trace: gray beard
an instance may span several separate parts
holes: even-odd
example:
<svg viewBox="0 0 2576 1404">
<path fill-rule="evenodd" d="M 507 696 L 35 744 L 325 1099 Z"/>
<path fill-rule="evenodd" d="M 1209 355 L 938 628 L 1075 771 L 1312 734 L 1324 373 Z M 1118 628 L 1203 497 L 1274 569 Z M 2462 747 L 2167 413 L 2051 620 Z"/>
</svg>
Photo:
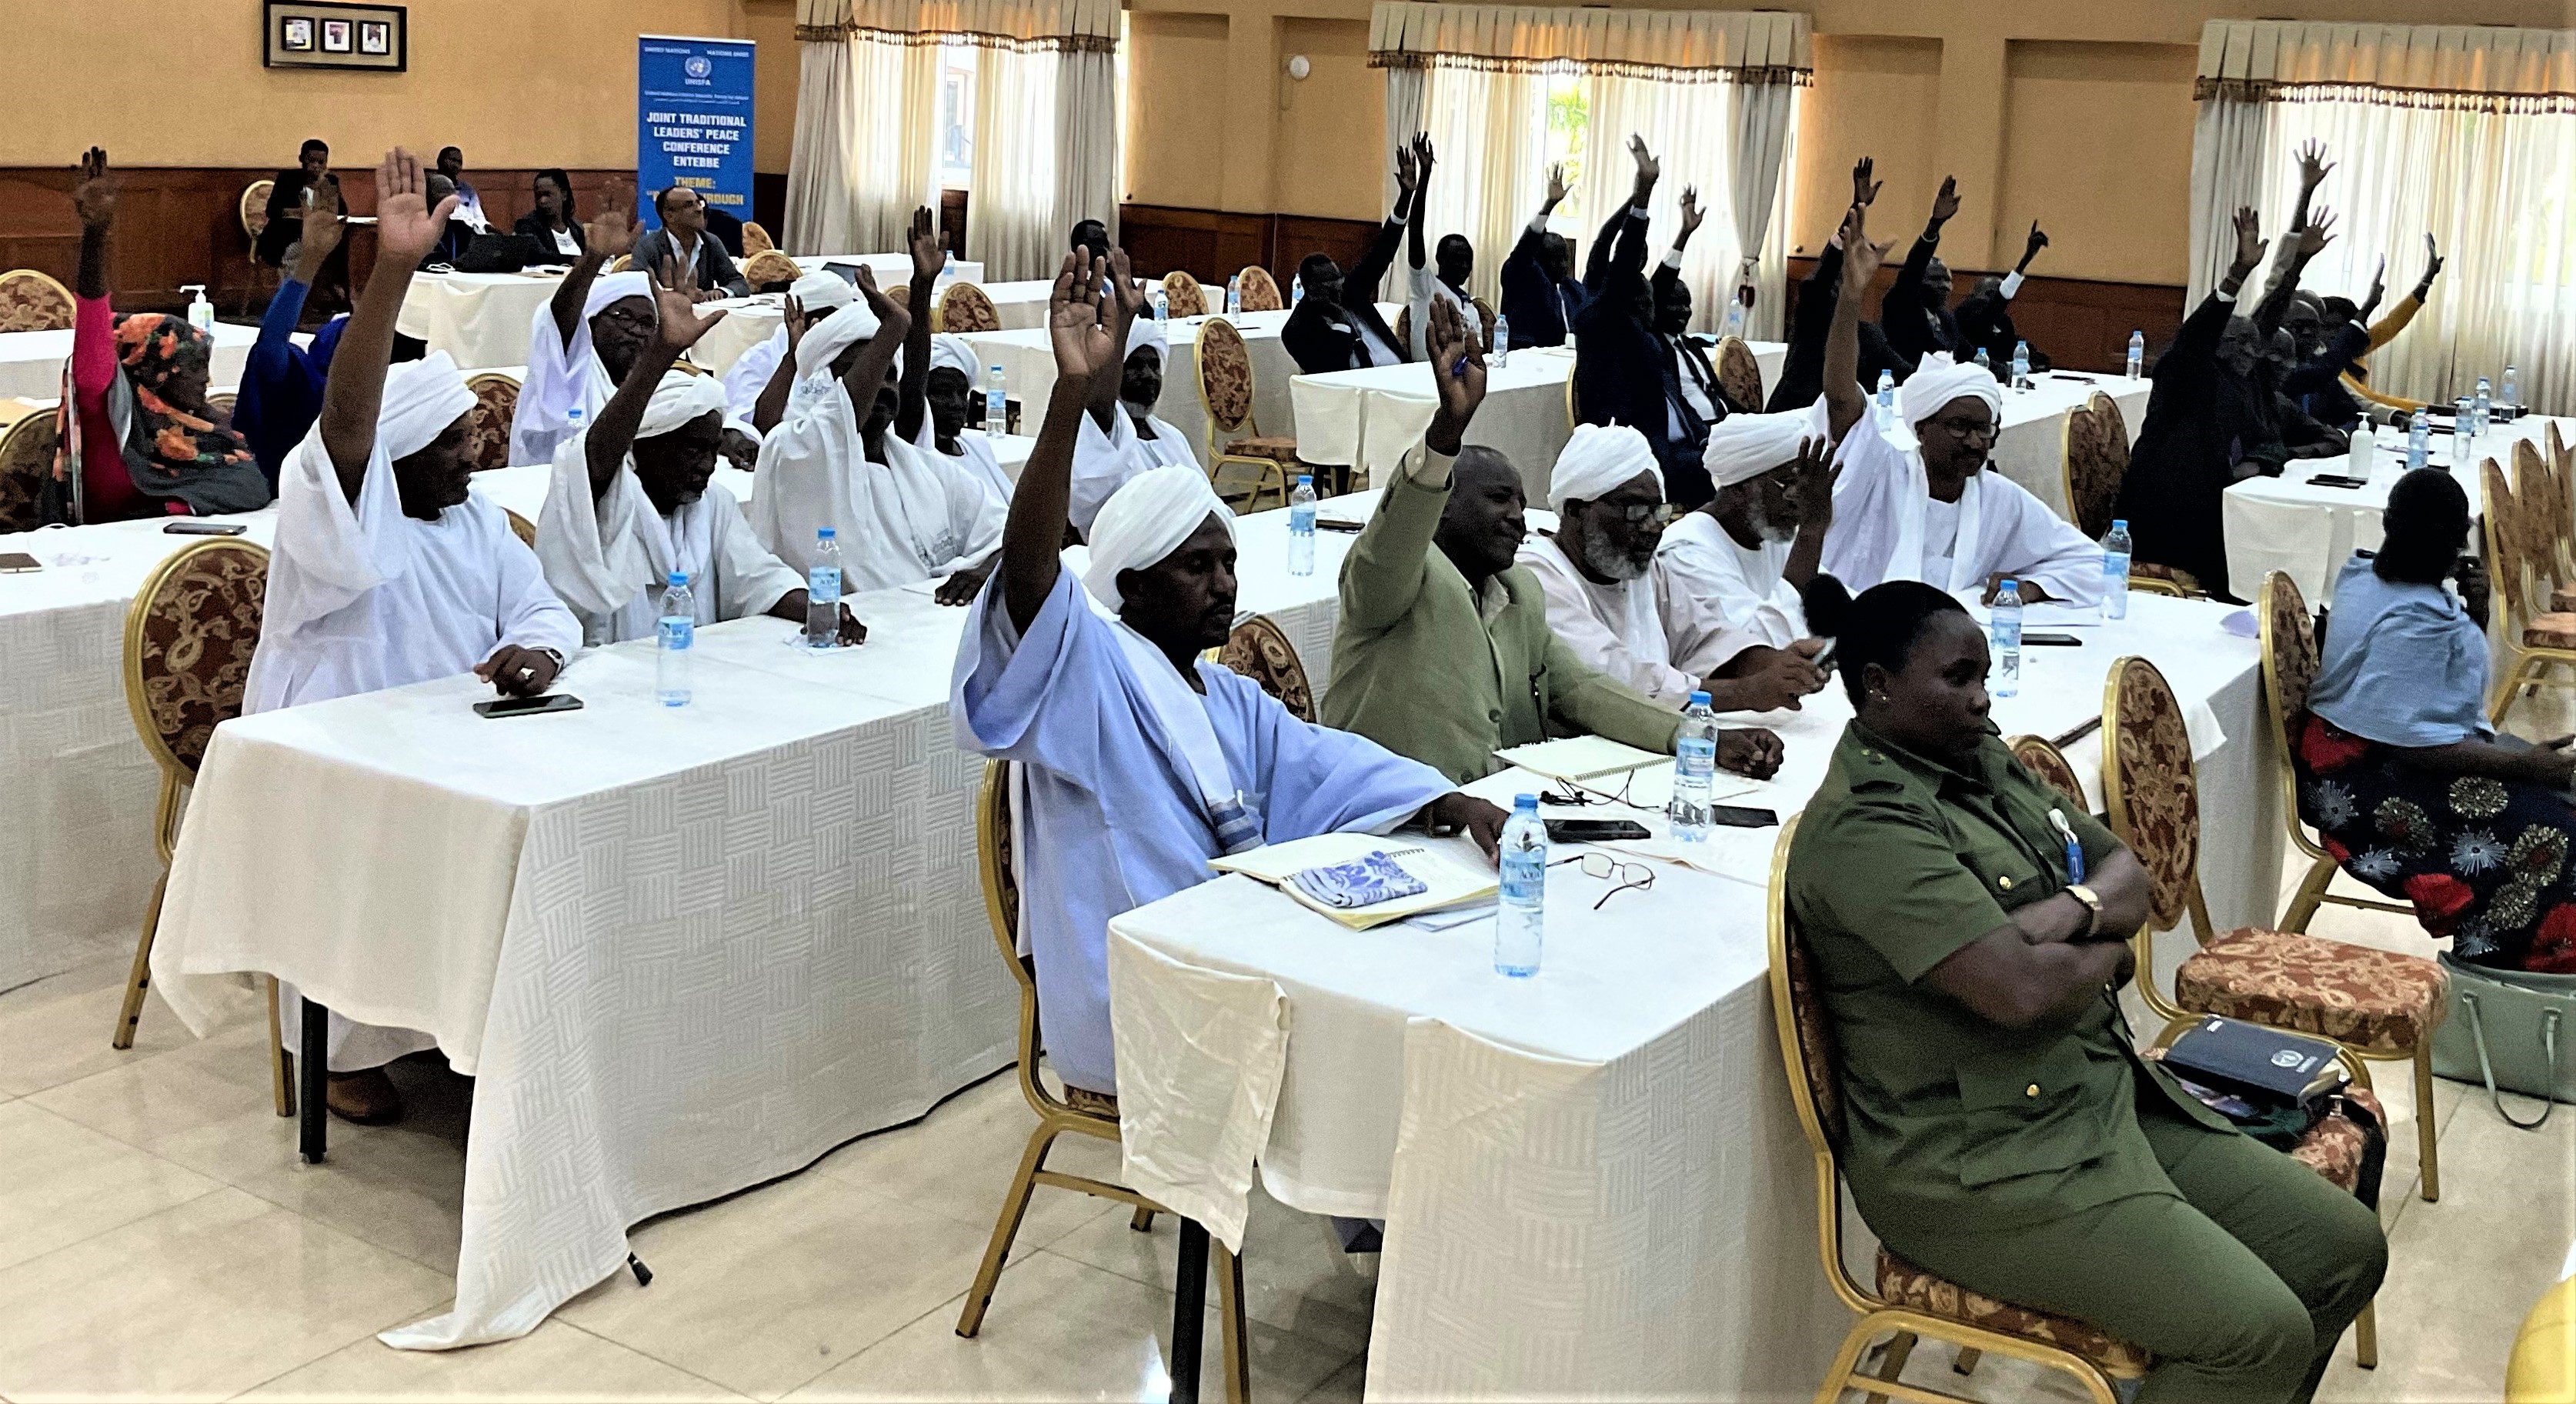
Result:
<svg viewBox="0 0 2576 1404">
<path fill-rule="evenodd" d="M 1645 575 L 1651 561 L 1635 559 L 1602 543 L 1592 530 L 1588 528 L 1577 534 L 1578 538 L 1569 543 L 1572 549 L 1569 554 L 1594 573 L 1615 581 L 1633 581 Z"/>
<path fill-rule="evenodd" d="M 1795 523 L 1786 524 L 1774 523 L 1768 515 L 1758 498 L 1747 507 L 1747 521 L 1761 541 L 1767 544 L 1780 544 L 1792 541 L 1796 537 L 1797 528 Z"/>
</svg>

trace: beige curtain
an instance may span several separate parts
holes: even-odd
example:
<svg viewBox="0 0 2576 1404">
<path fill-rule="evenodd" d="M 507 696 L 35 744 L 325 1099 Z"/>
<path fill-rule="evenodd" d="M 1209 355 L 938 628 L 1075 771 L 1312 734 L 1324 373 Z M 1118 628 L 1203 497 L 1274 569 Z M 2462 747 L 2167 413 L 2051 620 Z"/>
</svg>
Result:
<svg viewBox="0 0 2576 1404">
<path fill-rule="evenodd" d="M 2311 138 L 2325 142 L 2336 165 L 2316 199 L 2338 213 L 2337 237 L 2309 268 L 2306 287 L 2359 300 L 2384 257 L 2392 305 L 2421 274 L 2425 233 L 2439 238 L 2448 264 L 2425 310 L 2403 334 L 2370 358 L 2374 385 L 2415 399 L 2448 400 L 2514 364 L 2524 401 L 2551 414 L 2576 410 L 2576 32 L 2494 28 L 2220 22 L 2205 29 L 2198 89 L 2201 107 L 2194 166 L 2194 294 L 2214 280 L 2232 241 L 2225 214 L 2239 203 L 2256 204 L 2274 235 L 2296 202 L 2297 174 L 2288 154 Z"/>
<path fill-rule="evenodd" d="M 1441 235 L 1465 233 L 1477 251 L 1470 292 L 1499 306 L 1499 266 L 1544 195 L 1544 79 L 1528 73 L 1433 69 L 1424 75 L 1421 127 L 1433 140 L 1437 162 L 1425 203 L 1422 228 L 1426 267 L 1432 263 Z M 1403 301 L 1411 252 L 1407 246 L 1379 295 L 1393 301 Z"/>
</svg>

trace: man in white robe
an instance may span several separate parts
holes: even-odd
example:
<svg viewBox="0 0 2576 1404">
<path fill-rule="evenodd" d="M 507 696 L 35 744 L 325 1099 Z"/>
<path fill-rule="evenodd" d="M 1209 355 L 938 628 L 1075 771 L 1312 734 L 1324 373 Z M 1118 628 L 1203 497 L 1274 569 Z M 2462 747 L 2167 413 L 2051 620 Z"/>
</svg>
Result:
<svg viewBox="0 0 2576 1404">
<path fill-rule="evenodd" d="M 791 332 L 792 351 L 763 393 L 756 415 L 764 433 L 757 489 L 749 513 L 754 532 L 768 549 L 800 571 L 810 570 L 819 528 L 836 529 L 845 592 L 858 593 L 946 577 L 940 592 L 947 602 L 960 602 L 982 584 L 979 568 L 998 550 L 1006 510 L 969 471 L 942 455 L 921 451 L 893 431 L 899 400 L 895 360 L 911 321 L 905 310 L 884 297 L 863 269 L 861 299 L 807 329 Z"/>
<path fill-rule="evenodd" d="M 1102 506 L 1128 479 L 1159 466 L 1202 467 L 1196 452 L 1181 431 L 1152 413 L 1162 394 L 1170 345 L 1163 325 L 1146 316 L 1128 320 L 1123 336 L 1126 352 L 1114 376 L 1104 375 L 1091 387 L 1086 414 L 1078 430 L 1071 502 L 1071 522 L 1087 536 Z"/>
<path fill-rule="evenodd" d="M 1676 710 L 1695 692 L 1707 692 L 1716 711 L 1796 710 L 1803 697 L 1824 687 L 1825 676 L 1804 651 L 1766 646 L 1749 632 L 1727 629 L 1689 636 L 1690 651 L 1676 652 L 1674 639 L 1699 621 L 1689 600 L 1667 599 L 1651 567 L 1668 505 L 1652 448 L 1641 433 L 1627 426 L 1580 425 L 1567 443 L 1551 473 L 1548 505 L 1560 516 L 1556 535 L 1531 537 L 1516 557 L 1537 579 L 1547 598 L 1549 627 L 1585 664 Z"/>
<path fill-rule="evenodd" d="M 676 358 L 721 318 L 699 319 L 686 292 L 656 290 L 660 327 L 598 419 L 557 449 L 536 545 L 548 581 L 581 621 L 586 642 L 596 645 L 650 637 L 657 631 L 669 579 L 677 575 L 690 583 L 695 623 L 709 624 L 765 613 L 804 624 L 809 600 L 804 580 L 759 544 L 730 491 L 712 483 L 725 414 L 725 393 L 713 380 L 674 369 Z M 865 632 L 842 606 L 842 643 L 860 644 Z"/>
<path fill-rule="evenodd" d="M 1654 568 L 1660 598 L 1682 616 L 1671 623 L 1674 651 L 1689 657 L 1706 642 L 1732 632 L 1749 633 L 1767 646 L 1815 654 L 1824 641 L 1810 637 L 1799 590 L 1817 573 L 1826 532 L 1832 520 L 1830 424 L 1822 399 L 1805 409 L 1774 414 L 1734 414 L 1713 425 L 1703 458 L 1717 496 L 1667 526 L 1656 549 Z"/>
<path fill-rule="evenodd" d="M 785 321 L 768 339 L 744 351 L 721 377 L 729 418 L 746 425 L 754 422 L 756 403 L 789 350 L 789 334 Z M 834 273 L 818 270 L 795 279 L 786 296 L 788 315 L 817 319 L 857 300 L 854 286 Z"/>
<path fill-rule="evenodd" d="M 1437 830 L 1469 829 L 1490 854 L 1505 816 L 1493 806 L 1454 792 L 1445 776 L 1358 736 L 1299 721 L 1249 680 L 1199 656 L 1228 635 L 1235 603 L 1231 515 L 1196 469 L 1160 467 L 1126 483 L 1096 519 L 1088 570 L 1078 583 L 1060 562 L 1074 438 L 1088 378 L 1121 358 L 1114 312 L 1097 309 L 1097 279 L 1114 275 L 1120 303 L 1143 299 L 1117 252 L 1113 270 L 1069 254 L 1052 298 L 1059 382 L 1012 508 L 998 581 L 974 600 L 954 673 L 950 705 L 961 745 L 1016 766 L 1025 938 L 1035 959 L 1045 1046 L 1078 1105 L 1112 1108 L 1117 1084 L 1109 1016 L 1106 923 L 1119 913 L 1208 880 L 1210 857 L 1329 831 L 1384 833 L 1418 816 Z"/>
<path fill-rule="evenodd" d="M 1001 426 L 971 427 L 967 422 L 979 399 L 973 385 L 976 370 L 974 350 L 964 336 L 945 333 L 930 337 L 924 359 L 928 368 L 921 389 L 920 425 L 908 438 L 916 447 L 945 456 L 976 478 L 1006 509 L 1016 481 L 1002 468 L 993 441 Z M 906 414 L 911 408 L 907 379 Z"/>
<path fill-rule="evenodd" d="M 474 672 L 507 696 L 546 691 L 581 638 L 579 625 L 546 585 L 535 554 L 514 535 L 502 510 L 473 491 L 468 446 L 474 396 L 445 352 L 389 369 L 396 319 L 414 270 L 449 218 L 451 199 L 430 210 L 418 160 L 397 149 L 378 171 L 379 258 L 339 345 L 316 426 L 283 463 L 261 638 L 246 681 L 245 714 Z M 382 1064 L 435 1044 L 424 1032 L 357 1025 L 335 1014 L 330 1021 L 328 1105 L 334 1113 L 368 1124 L 399 1119 L 403 1109 Z M 300 1027 L 301 1005 L 288 990 L 287 1028 Z"/>
</svg>

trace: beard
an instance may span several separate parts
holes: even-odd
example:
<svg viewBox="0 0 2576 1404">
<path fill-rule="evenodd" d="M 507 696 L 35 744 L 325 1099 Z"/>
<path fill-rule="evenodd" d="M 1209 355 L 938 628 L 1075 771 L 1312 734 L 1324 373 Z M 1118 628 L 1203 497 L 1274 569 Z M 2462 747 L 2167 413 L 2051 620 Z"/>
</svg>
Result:
<svg viewBox="0 0 2576 1404">
<path fill-rule="evenodd" d="M 1598 527 L 1587 522 L 1574 536 L 1571 554 L 1594 573 L 1615 581 L 1633 581 L 1645 575 L 1653 560 L 1655 541 L 1650 538 L 1623 547 L 1606 539 Z"/>
<path fill-rule="evenodd" d="M 1792 541 L 1798 532 L 1795 520 L 1786 522 L 1776 521 L 1771 517 L 1760 498 L 1755 498 L 1746 508 L 1747 523 L 1761 541 L 1767 544 L 1782 544 Z"/>
</svg>

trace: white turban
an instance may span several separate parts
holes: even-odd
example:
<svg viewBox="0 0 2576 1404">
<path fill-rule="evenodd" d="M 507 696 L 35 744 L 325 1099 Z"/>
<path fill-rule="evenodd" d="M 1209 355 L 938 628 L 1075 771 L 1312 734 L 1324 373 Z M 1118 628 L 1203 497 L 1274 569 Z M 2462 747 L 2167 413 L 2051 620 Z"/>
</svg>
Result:
<svg viewBox="0 0 2576 1404">
<path fill-rule="evenodd" d="M 587 293 L 582 313 L 582 322 L 586 322 L 614 303 L 629 298 L 653 299 L 653 285 L 645 273 L 636 271 L 602 275 L 594 279 Z"/>
<path fill-rule="evenodd" d="M 797 299 L 801 307 L 809 314 L 819 310 L 832 310 L 848 305 L 857 299 L 856 289 L 848 282 L 827 270 L 799 276 L 790 286 L 789 294 Z"/>
<path fill-rule="evenodd" d="M 1141 348 L 1151 346 L 1156 350 L 1161 361 L 1167 365 L 1170 351 L 1169 340 L 1163 324 L 1150 317 L 1138 316 L 1131 325 L 1123 357 L 1131 357 Z"/>
<path fill-rule="evenodd" d="M 870 339 L 879 331 L 880 321 L 864 301 L 851 301 L 808 329 L 796 348 L 798 375 L 804 377 L 825 372 L 842 353 L 852 346 Z"/>
<path fill-rule="evenodd" d="M 950 332 L 933 335 L 930 356 L 930 369 L 935 370 L 944 366 L 958 370 L 966 376 L 971 387 L 975 379 L 978 367 L 972 346 L 965 337 Z"/>
<path fill-rule="evenodd" d="M 636 438 L 652 438 L 671 433 L 710 413 L 723 413 L 728 405 L 722 384 L 713 378 L 673 369 L 664 373 L 645 410 Z"/>
<path fill-rule="evenodd" d="M 398 460 L 424 450 L 451 425 L 475 408 L 476 398 L 448 353 L 440 349 L 417 361 L 390 365 L 386 371 L 377 426 L 377 442 L 389 459 Z"/>
<path fill-rule="evenodd" d="M 1766 414 L 1735 413 L 1711 427 L 1703 461 L 1714 486 L 1720 490 L 1763 475 L 1795 461 L 1803 439 L 1818 437 L 1815 414 L 1810 409 Z"/>
<path fill-rule="evenodd" d="M 1082 581 L 1090 594 L 1114 612 L 1123 604 L 1116 579 L 1121 571 L 1151 567 L 1171 554 L 1213 514 L 1225 522 L 1230 538 L 1233 532 L 1232 513 L 1216 496 L 1203 469 L 1168 464 L 1136 475 L 1120 487 L 1100 510 L 1088 538 L 1090 562 Z"/>
<path fill-rule="evenodd" d="M 1663 489 L 1663 477 L 1644 435 L 1630 426 L 1577 425 L 1553 466 L 1547 494 L 1549 509 L 1562 513 L 1568 500 L 1595 500 L 1642 474 L 1653 475 L 1659 495 Z"/>
<path fill-rule="evenodd" d="M 1946 352 L 1935 352 L 1923 358 L 1914 374 L 1898 389 L 1897 406 L 1901 423 L 1908 429 L 1937 414 L 1945 405 L 1961 398 L 1972 397 L 1984 401 L 2000 425 L 2003 403 L 2000 387 L 1991 371 L 1972 362 L 1961 364 Z"/>
</svg>

